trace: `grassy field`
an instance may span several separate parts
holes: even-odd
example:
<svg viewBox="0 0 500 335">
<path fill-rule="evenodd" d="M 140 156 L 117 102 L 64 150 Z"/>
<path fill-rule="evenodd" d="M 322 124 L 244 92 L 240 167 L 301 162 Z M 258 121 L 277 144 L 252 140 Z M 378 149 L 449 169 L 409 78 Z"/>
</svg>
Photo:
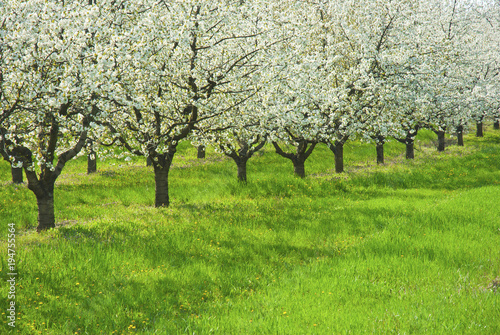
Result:
<svg viewBox="0 0 500 335">
<path fill-rule="evenodd" d="M 345 174 L 334 174 L 333 155 L 325 146 L 319 146 L 306 163 L 306 179 L 294 178 L 292 163 L 275 154 L 269 145 L 248 162 L 248 184 L 237 183 L 234 162 L 208 150 L 206 160 L 197 160 L 195 149 L 186 144 L 179 149 L 170 176 L 171 207 L 154 209 L 154 179 L 152 169 L 146 168 L 143 160 L 98 162 L 99 173 L 87 176 L 84 158 L 69 162 L 56 185 L 55 202 L 57 228 L 40 234 L 35 232 L 37 214 L 35 196 L 23 185 L 11 185 L 9 165 L 0 161 L 0 304 L 2 311 L 1 334 L 314 334 L 500 334 L 500 132 L 489 128 L 483 138 L 465 137 L 465 147 L 450 146 L 441 154 L 432 146 L 433 134 L 423 131 L 419 134 L 415 161 L 404 160 L 404 145 L 393 142 L 386 145 L 386 165 L 376 166 L 374 145 L 348 141 L 345 148 Z M 7 228 L 9 223 L 15 223 L 17 275 L 16 288 L 16 328 L 8 326 Z"/>
</svg>

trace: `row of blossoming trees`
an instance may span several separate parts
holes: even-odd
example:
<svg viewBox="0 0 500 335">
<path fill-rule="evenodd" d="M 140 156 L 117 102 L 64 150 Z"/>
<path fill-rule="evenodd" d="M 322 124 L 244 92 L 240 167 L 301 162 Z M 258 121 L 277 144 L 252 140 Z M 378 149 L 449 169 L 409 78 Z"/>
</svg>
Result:
<svg viewBox="0 0 500 335">
<path fill-rule="evenodd" d="M 239 180 L 246 180 L 246 161 L 267 142 L 273 143 L 277 153 L 291 160 L 298 175 L 304 176 L 304 162 L 318 143 L 326 143 L 335 154 L 336 170 L 342 172 L 342 149 L 345 141 L 358 137 L 376 143 L 378 161 L 383 162 L 383 145 L 390 138 L 406 143 L 406 158 L 413 158 L 413 142 L 418 130 L 424 127 L 436 131 L 442 151 L 446 131 L 460 136 L 472 121 L 480 127 L 485 118 L 499 119 L 500 8 L 494 2 L 469 0 L 320 0 L 316 1 L 212 0 L 107 0 L 99 1 L 11 0 L 0 3 L 0 154 L 16 168 L 24 168 L 29 188 L 36 196 L 38 207 L 38 231 L 54 227 L 54 184 L 67 162 L 96 143 L 101 147 L 120 146 L 133 154 L 147 157 L 153 165 L 156 185 L 155 206 L 169 206 L 168 173 L 179 142 L 187 139 L 200 146 L 213 145 L 237 162 Z M 287 152 L 283 144 L 293 144 L 294 152 Z"/>
</svg>

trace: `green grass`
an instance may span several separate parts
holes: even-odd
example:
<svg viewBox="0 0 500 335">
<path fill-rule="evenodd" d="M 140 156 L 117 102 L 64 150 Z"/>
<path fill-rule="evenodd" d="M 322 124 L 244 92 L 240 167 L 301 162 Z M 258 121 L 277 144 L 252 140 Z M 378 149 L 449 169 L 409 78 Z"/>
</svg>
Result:
<svg viewBox="0 0 500 335">
<path fill-rule="evenodd" d="M 195 149 L 184 143 L 175 158 L 170 177 L 171 207 L 154 209 L 154 174 L 139 158 L 128 162 L 110 159 L 98 164 L 99 173 L 87 177 L 85 160 L 81 158 L 68 163 L 56 186 L 56 230 L 36 234 L 36 200 L 25 185 L 11 185 L 8 163 L 0 162 L 0 281 L 0 304 L 5 314 L 7 306 L 7 223 L 16 223 L 16 258 L 18 269 L 16 305 L 18 316 L 15 330 L 8 326 L 4 314 L 0 327 L 0 333 L 45 334 L 370 334 L 500 334 L 500 292 L 492 283 L 500 274 L 500 133 L 488 129 L 482 139 L 467 135 L 464 148 L 451 146 L 439 154 L 429 142 L 435 138 L 420 131 L 414 161 L 404 160 L 404 146 L 396 142 L 386 144 L 386 165 L 376 166 L 374 145 L 348 141 L 345 147 L 345 174 L 334 174 L 333 155 L 325 146 L 318 146 L 306 163 L 306 179 L 294 178 L 292 163 L 275 154 L 270 145 L 248 162 L 248 184 L 236 182 L 236 166 L 232 161 L 208 150 L 206 160 L 197 160 Z"/>
</svg>

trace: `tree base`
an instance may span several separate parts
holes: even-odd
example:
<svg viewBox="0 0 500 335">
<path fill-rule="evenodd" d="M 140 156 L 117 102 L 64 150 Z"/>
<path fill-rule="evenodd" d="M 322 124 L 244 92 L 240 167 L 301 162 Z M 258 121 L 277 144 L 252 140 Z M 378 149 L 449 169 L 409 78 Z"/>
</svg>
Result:
<svg viewBox="0 0 500 335">
<path fill-rule="evenodd" d="M 301 178 L 305 178 L 305 166 L 304 162 L 294 162 L 294 174 L 299 177 Z"/>
<path fill-rule="evenodd" d="M 438 152 L 443 152 L 445 149 L 445 132 L 443 131 L 437 131 L 436 133 L 438 137 L 438 143 L 437 148 Z"/>
<path fill-rule="evenodd" d="M 484 137 L 483 130 L 483 126 L 482 122 L 478 122 L 476 125 L 476 137 Z"/>
<path fill-rule="evenodd" d="M 406 159 L 414 159 L 414 142 L 411 142 L 406 144 L 406 156 L 405 154 Z"/>
<path fill-rule="evenodd" d="M 198 146 L 197 151 L 197 158 L 200 159 L 204 159 L 206 156 L 205 147 L 203 145 L 199 145 L 201 146 Z"/>
<path fill-rule="evenodd" d="M 89 154 L 87 162 L 87 174 L 91 174 L 97 172 L 97 161 L 94 157 L 93 160 Z"/>
<path fill-rule="evenodd" d="M 377 160 L 377 164 L 384 164 L 384 145 L 382 144 L 377 144 L 376 146 Z"/>
<path fill-rule="evenodd" d="M 53 197 L 46 197 L 42 198 L 37 198 L 38 214 L 38 221 L 37 232 L 39 232 L 53 228 L 55 228 L 54 202 Z"/>
<path fill-rule="evenodd" d="M 21 168 L 11 168 L 12 180 L 13 183 L 15 184 L 19 184 L 23 183 L 23 169 Z"/>
</svg>

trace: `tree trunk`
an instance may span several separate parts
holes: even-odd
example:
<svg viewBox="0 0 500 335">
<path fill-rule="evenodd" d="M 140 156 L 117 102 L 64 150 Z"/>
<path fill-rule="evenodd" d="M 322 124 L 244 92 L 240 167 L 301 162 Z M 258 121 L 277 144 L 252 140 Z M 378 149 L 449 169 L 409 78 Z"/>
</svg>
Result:
<svg viewBox="0 0 500 335">
<path fill-rule="evenodd" d="M 395 138 L 397 141 L 405 145 L 406 149 L 405 158 L 408 159 L 414 159 L 414 154 L 415 138 L 417 134 L 420 127 L 417 125 L 413 127 L 415 128 L 410 128 L 406 130 L 406 137 L 404 138 Z"/>
<path fill-rule="evenodd" d="M 23 183 L 23 168 L 17 168 L 11 167 L 12 181 L 15 184 L 19 184 Z"/>
<path fill-rule="evenodd" d="M 437 149 L 440 153 L 441 152 L 445 150 L 445 132 L 443 131 L 437 131 L 436 133 L 438 137 L 438 145 Z"/>
<path fill-rule="evenodd" d="M 294 174 L 302 178 L 306 177 L 305 176 L 305 168 L 304 166 L 305 162 L 312 152 L 316 146 L 317 142 L 312 142 L 305 140 L 300 140 L 296 141 L 297 145 L 296 153 L 287 153 L 282 150 L 276 142 L 271 142 L 275 148 L 277 153 L 283 157 L 291 160 L 294 166 Z"/>
<path fill-rule="evenodd" d="M 169 206 L 168 183 L 168 177 L 169 169 L 170 165 L 163 168 L 160 166 L 154 166 L 155 180 L 155 207 L 163 207 L 161 206 L 167 207 Z"/>
<path fill-rule="evenodd" d="M 197 152 L 197 158 L 200 159 L 204 159 L 206 154 L 205 151 L 205 146 L 201 145 L 199 147 L 198 145 Z"/>
<path fill-rule="evenodd" d="M 376 144 L 377 162 L 377 164 L 384 164 L 384 145 L 383 143 L 379 143 L 377 144 Z"/>
<path fill-rule="evenodd" d="M 463 135 L 463 126 L 459 125 L 461 126 L 457 126 L 457 145 L 460 146 L 464 146 Z"/>
<path fill-rule="evenodd" d="M 407 140 L 406 144 L 406 156 L 405 154 L 406 159 L 414 159 L 414 141 L 412 140 Z"/>
<path fill-rule="evenodd" d="M 247 180 L 247 171 L 246 167 L 247 161 L 248 160 L 240 158 L 237 164 L 238 175 L 237 176 L 239 181 L 244 182 L 248 181 Z"/>
<path fill-rule="evenodd" d="M 496 130 L 500 129 L 500 122 L 499 120 L 495 120 L 494 123 L 494 129 Z"/>
<path fill-rule="evenodd" d="M 93 143 L 92 139 L 88 138 L 87 141 L 87 148 L 88 152 L 87 159 L 87 174 L 95 173 L 97 170 L 97 165 L 96 154 L 93 148 Z"/>
<path fill-rule="evenodd" d="M 97 164 L 96 155 L 94 151 L 93 150 L 89 152 L 87 158 L 87 174 L 95 173 L 97 170 Z"/>
<path fill-rule="evenodd" d="M 152 166 L 152 161 L 150 157 L 147 157 L 146 164 L 147 167 Z"/>
<path fill-rule="evenodd" d="M 37 197 L 38 215 L 38 223 L 37 232 L 38 232 L 52 228 L 55 228 L 54 202 L 53 193 L 49 195 L 41 196 Z"/>
<path fill-rule="evenodd" d="M 155 207 L 168 207 L 170 203 L 169 201 L 168 186 L 168 176 L 169 172 L 172 162 L 174 156 L 176 152 L 176 145 L 169 145 L 166 152 L 160 154 L 153 150 L 150 153 L 151 161 L 153 166 L 155 177 Z"/>
<path fill-rule="evenodd" d="M 341 173 L 345 170 L 344 169 L 343 148 L 344 144 L 342 141 L 336 141 L 334 148 L 335 164 L 335 169 L 336 173 Z"/>
<path fill-rule="evenodd" d="M 294 169 L 294 173 L 301 178 L 305 178 L 305 162 L 302 160 L 298 159 L 294 159 L 293 161 Z"/>
<path fill-rule="evenodd" d="M 344 172 L 344 162 L 343 151 L 344 145 L 348 139 L 348 136 L 343 136 L 340 140 L 338 139 L 333 142 L 336 144 L 332 144 L 330 141 L 326 142 L 327 145 L 330 150 L 334 153 L 335 161 L 335 171 L 336 173 L 340 173 Z"/>
<path fill-rule="evenodd" d="M 476 125 L 476 137 L 483 137 L 483 123 L 481 122 L 477 122 Z"/>
</svg>

